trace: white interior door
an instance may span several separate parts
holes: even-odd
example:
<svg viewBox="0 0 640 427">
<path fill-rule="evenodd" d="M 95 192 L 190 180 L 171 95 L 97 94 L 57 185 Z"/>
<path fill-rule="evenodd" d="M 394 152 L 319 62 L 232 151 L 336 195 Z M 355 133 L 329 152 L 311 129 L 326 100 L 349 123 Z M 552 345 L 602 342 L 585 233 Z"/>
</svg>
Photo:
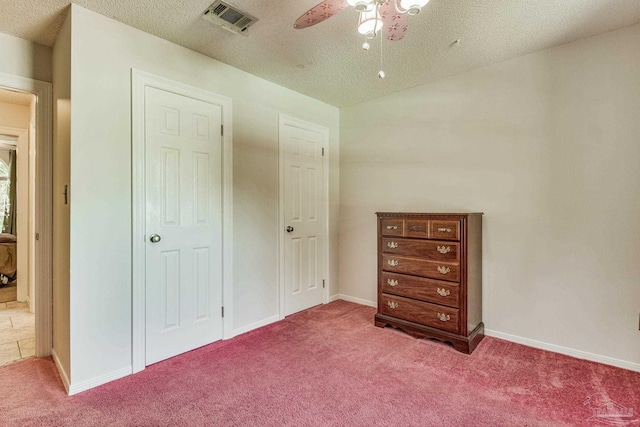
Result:
<svg viewBox="0 0 640 427">
<path fill-rule="evenodd" d="M 145 139 L 146 231 L 146 365 L 151 364 L 210 343 L 222 338 L 222 139 L 221 134 L 222 110 L 220 106 L 146 86 L 145 91 Z"/>
<path fill-rule="evenodd" d="M 327 241 L 326 230 L 326 211 L 323 157 L 325 138 L 321 131 L 285 123 L 281 128 L 281 137 L 280 149 L 284 150 L 283 163 L 284 172 L 283 199 L 284 221 L 284 314 L 288 315 L 323 303 L 324 296 L 325 246 Z"/>
</svg>

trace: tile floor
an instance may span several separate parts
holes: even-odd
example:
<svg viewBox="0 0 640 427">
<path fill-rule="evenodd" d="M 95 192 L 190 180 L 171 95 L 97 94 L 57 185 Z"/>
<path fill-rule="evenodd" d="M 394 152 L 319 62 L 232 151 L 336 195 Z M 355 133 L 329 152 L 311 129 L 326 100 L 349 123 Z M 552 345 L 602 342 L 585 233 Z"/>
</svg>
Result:
<svg viewBox="0 0 640 427">
<path fill-rule="evenodd" d="M 35 317 L 33 313 L 30 313 L 27 303 L 15 302 L 0 303 L 0 366 L 19 360 L 34 356 L 35 352 Z"/>
</svg>

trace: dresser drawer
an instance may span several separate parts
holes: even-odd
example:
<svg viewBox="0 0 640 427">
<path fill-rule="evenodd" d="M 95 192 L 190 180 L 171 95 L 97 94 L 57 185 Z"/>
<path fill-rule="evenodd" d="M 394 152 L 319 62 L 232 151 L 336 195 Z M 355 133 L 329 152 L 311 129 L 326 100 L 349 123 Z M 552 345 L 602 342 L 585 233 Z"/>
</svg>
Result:
<svg viewBox="0 0 640 427">
<path fill-rule="evenodd" d="M 382 280 L 382 292 L 384 293 L 407 297 L 435 303 L 456 308 L 460 307 L 459 299 L 460 295 L 459 291 L 460 285 L 453 283 L 399 274 L 383 272 L 381 276 Z"/>
<path fill-rule="evenodd" d="M 428 220 L 429 236 L 430 239 L 448 240 L 460 240 L 460 222 L 451 220 Z"/>
<path fill-rule="evenodd" d="M 381 219 L 381 232 L 383 235 L 394 236 L 403 236 L 404 230 L 404 220 L 400 219 Z"/>
<path fill-rule="evenodd" d="M 380 311 L 384 314 L 428 326 L 455 333 L 459 333 L 459 310 L 454 308 L 448 307 L 386 294 L 382 294 L 382 300 L 380 306 Z"/>
<path fill-rule="evenodd" d="M 390 254 L 382 254 L 382 264 L 381 269 L 385 271 L 408 274 L 418 276 L 426 277 L 455 282 L 459 282 L 459 265 L 456 263 L 436 261 L 431 261 L 420 259 L 397 256 Z"/>
<path fill-rule="evenodd" d="M 431 260 L 459 261 L 459 243 L 455 243 L 443 241 L 419 240 L 412 239 L 382 238 L 382 251 L 386 253 L 427 258 Z"/>
<path fill-rule="evenodd" d="M 405 223 L 405 237 L 428 238 L 428 220 L 406 220 Z"/>
</svg>

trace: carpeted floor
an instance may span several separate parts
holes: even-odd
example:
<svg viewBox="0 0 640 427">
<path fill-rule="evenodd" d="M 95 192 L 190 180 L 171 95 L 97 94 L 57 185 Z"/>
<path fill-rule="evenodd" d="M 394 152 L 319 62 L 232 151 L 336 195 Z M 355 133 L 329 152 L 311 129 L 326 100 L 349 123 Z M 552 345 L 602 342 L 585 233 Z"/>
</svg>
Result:
<svg viewBox="0 0 640 427">
<path fill-rule="evenodd" d="M 143 372 L 71 397 L 66 396 L 51 359 L 31 359 L 0 368 L 0 426 L 433 426 L 515 426 L 606 425 L 603 418 L 592 418 L 595 407 L 615 408 L 613 401 L 629 410 L 640 411 L 640 374 L 543 351 L 487 337 L 470 357 L 440 343 L 415 339 L 392 329 L 373 327 L 374 309 L 339 301 L 291 316 L 282 321 L 227 341 L 213 344 L 149 367 Z M 634 415 L 616 421 L 631 421 L 639 419 Z"/>
</svg>

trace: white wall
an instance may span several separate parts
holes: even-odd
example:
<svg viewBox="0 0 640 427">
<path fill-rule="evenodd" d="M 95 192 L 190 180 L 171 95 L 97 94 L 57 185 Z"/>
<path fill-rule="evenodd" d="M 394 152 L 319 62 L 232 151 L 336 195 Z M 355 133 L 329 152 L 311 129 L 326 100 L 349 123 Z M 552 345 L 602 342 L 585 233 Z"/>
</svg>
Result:
<svg viewBox="0 0 640 427">
<path fill-rule="evenodd" d="M 29 254 L 31 243 L 29 238 L 30 234 L 30 216 L 29 195 L 30 179 L 29 160 L 30 142 L 31 138 L 30 131 L 31 114 L 30 107 L 26 106 L 26 111 L 20 109 L 22 119 L 26 121 L 23 128 L 26 132 L 25 138 L 20 138 L 17 143 L 16 198 L 16 219 L 17 243 L 17 266 L 18 276 L 17 297 L 18 301 L 24 301 L 29 302 L 31 311 L 35 308 L 29 297 L 29 290 L 32 286 L 32 278 L 29 273 Z"/>
<path fill-rule="evenodd" d="M 30 122 L 30 110 L 29 106 L 5 102 L 0 101 L 0 126 L 15 128 L 28 131 Z"/>
<path fill-rule="evenodd" d="M 341 110 L 340 217 L 340 293 L 374 302 L 376 298 L 376 211 L 484 211 L 484 322 L 490 330 L 611 358 L 634 369 L 640 368 L 640 333 L 637 326 L 640 309 L 640 142 L 640 24 L 491 66 Z"/>
<path fill-rule="evenodd" d="M 70 329 L 70 210 L 63 197 L 64 186 L 70 183 L 70 131 L 71 113 L 70 109 L 71 89 L 71 18 L 70 13 L 64 21 L 54 46 L 53 53 L 53 166 L 53 278 L 53 348 L 52 353 L 67 389 L 68 389 L 71 374 Z"/>
<path fill-rule="evenodd" d="M 37 167 L 36 163 L 37 159 L 36 155 L 37 141 L 37 98 L 31 95 L 31 101 L 29 107 L 30 120 L 29 124 L 28 145 L 28 176 L 25 181 L 28 185 L 27 191 L 29 213 L 28 218 L 28 239 L 29 243 L 27 256 L 29 260 L 35 260 L 36 258 L 36 198 Z M 30 310 L 35 313 L 36 299 L 35 287 L 36 275 L 36 261 L 27 262 L 29 282 L 28 295 L 30 303 Z"/>
<path fill-rule="evenodd" d="M 0 32 L 0 72 L 34 79 L 48 82 L 52 82 L 51 61 L 51 48 L 5 34 Z"/>
<path fill-rule="evenodd" d="M 131 112 L 130 75 L 132 67 L 179 81 L 233 98 L 234 169 L 234 327 L 238 329 L 277 316 L 278 169 L 278 114 L 283 112 L 330 128 L 332 159 L 337 159 L 338 110 L 332 107 L 77 6 L 72 4 L 71 57 L 71 233 L 70 237 L 71 341 L 72 383 L 76 388 L 106 378 L 113 378 L 131 366 Z M 334 166 L 332 178 L 332 234 L 334 238 L 337 210 L 337 172 Z"/>
</svg>

